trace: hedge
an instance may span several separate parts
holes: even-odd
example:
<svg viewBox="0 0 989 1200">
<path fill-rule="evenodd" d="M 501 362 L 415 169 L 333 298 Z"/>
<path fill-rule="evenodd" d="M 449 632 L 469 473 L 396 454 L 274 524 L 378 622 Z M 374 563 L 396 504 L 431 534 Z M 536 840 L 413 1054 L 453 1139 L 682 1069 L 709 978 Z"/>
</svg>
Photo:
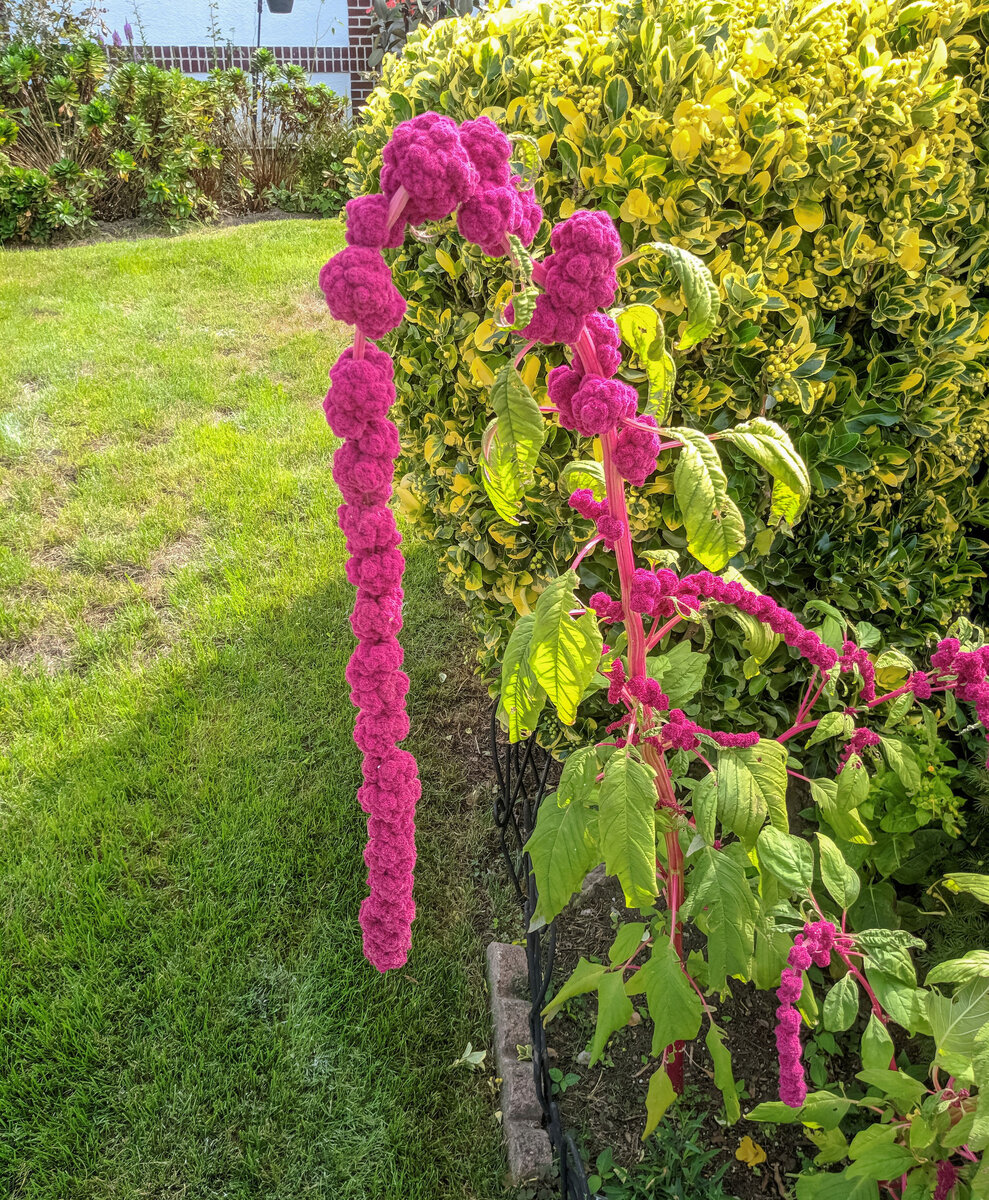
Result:
<svg viewBox="0 0 989 1200">
<path fill-rule="evenodd" d="M 484 113 L 539 145 L 541 200 L 553 218 L 583 206 L 608 210 L 628 247 L 668 240 L 704 257 L 720 284 L 722 327 L 680 364 L 674 419 L 709 431 L 765 411 L 788 428 L 811 468 L 815 494 L 809 516 L 793 531 L 750 520 L 751 550 L 733 562 L 756 584 L 787 600 L 814 597 L 884 627 L 903 646 L 925 642 L 958 613 L 984 604 L 989 512 L 987 379 L 989 140 L 985 124 L 987 22 L 974 3 L 919 2 L 870 5 L 855 0 L 610 4 L 547 1 L 503 6 L 413 32 L 400 57 L 388 57 L 355 148 L 354 185 L 374 190 L 384 142 L 396 122 L 431 108 L 463 120 Z M 483 317 L 507 272 L 463 243 L 454 228 L 396 252 L 400 288 L 410 299 L 409 315 L 393 348 L 402 371 L 399 417 L 403 438 L 402 502 L 420 531 L 436 542 L 450 582 L 468 598 L 491 663 L 514 620 L 572 555 L 583 525 L 556 484 L 573 435 L 558 429 L 542 451 L 528 524 L 515 529 L 496 518 L 479 483 L 480 436 L 488 420 L 486 384 L 505 358 L 509 342 Z M 625 298 L 656 304 L 673 334 L 684 305 L 676 278 L 654 257 L 624 267 Z M 636 534 L 681 551 L 685 540 L 668 480 L 660 477 L 636 497 Z M 766 511 L 748 489 L 758 485 L 740 463 L 729 482 L 747 512 Z M 555 358 L 530 359 L 530 382 L 540 387 Z"/>
</svg>

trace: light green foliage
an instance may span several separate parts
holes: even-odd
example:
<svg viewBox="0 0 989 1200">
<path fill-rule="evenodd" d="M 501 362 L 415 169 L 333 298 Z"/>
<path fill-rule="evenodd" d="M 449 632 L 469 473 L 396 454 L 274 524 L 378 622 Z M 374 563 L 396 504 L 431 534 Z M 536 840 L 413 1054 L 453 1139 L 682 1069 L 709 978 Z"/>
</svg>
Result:
<svg viewBox="0 0 989 1200">
<path fill-rule="evenodd" d="M 409 969 L 417 981 L 381 980 L 361 959 L 356 914 L 365 889 L 360 859 L 365 820 L 354 797 L 361 778 L 343 669 L 353 643 L 346 616 L 352 601 L 328 460 L 333 445 L 316 398 L 343 339 L 314 283 L 318 266 L 343 243 L 338 224 L 298 220 L 66 250 L 6 254 L 0 274 L 0 648 L 0 839 L 5 917 L 0 965 L 4 1195 L 31 1200 L 132 1200 L 173 1195 L 250 1200 L 329 1195 L 345 1200 L 499 1195 L 504 1166 L 486 1078 L 449 1070 L 454 1057 L 488 1030 L 476 894 L 465 866 L 486 836 L 485 813 L 464 813 L 462 764 L 431 731 L 431 712 L 448 728 L 452 686 L 437 681 L 468 653 L 458 615 L 444 600 L 428 552 L 413 550 L 406 576 L 405 658 L 419 717 L 409 745 L 420 757 L 425 792 L 418 827 L 417 897 L 422 907 Z"/>
<path fill-rule="evenodd" d="M 699 254 L 713 271 L 721 303 L 718 330 L 680 363 L 667 422 L 713 431 L 768 415 L 787 429 L 808 470 L 813 493 L 808 515 L 793 534 L 764 517 L 762 480 L 748 472 L 741 447 L 725 447 L 727 487 L 753 534 L 741 562 L 754 585 L 792 596 L 821 595 L 895 633 L 890 640 L 925 642 L 968 600 L 985 561 L 987 328 L 984 288 L 989 257 L 982 230 L 989 179 L 979 97 L 985 93 L 985 34 L 976 3 L 865 5 L 853 0 L 742 5 L 722 0 L 606 5 L 550 2 L 492 9 L 414 33 L 402 56 L 387 62 L 355 151 L 358 190 L 375 189 L 381 147 L 398 119 L 433 108 L 461 120 L 482 113 L 536 138 L 543 163 L 537 190 L 552 221 L 580 206 L 610 212 L 629 251 L 660 242 Z M 474 250 L 443 234 L 434 244 L 410 243 L 394 256 L 411 312 L 397 342 L 409 498 L 420 530 L 438 544 L 447 576 L 471 603 L 489 664 L 498 659 L 515 616 L 569 559 L 580 523 L 557 488 L 561 464 L 573 457 L 573 435 L 553 430 L 539 458 L 526 529 L 512 531 L 494 516 L 477 471 L 488 406 L 483 387 L 508 352 L 484 319 L 500 280 Z M 621 270 L 624 303 L 640 303 L 662 316 L 668 349 L 687 334 L 684 284 L 665 255 L 648 252 Z M 680 550 L 685 544 L 683 517 L 665 476 L 633 497 L 634 532 Z M 658 350 L 651 365 L 630 351 L 630 366 L 641 374 L 665 362 Z M 606 584 L 612 581 L 604 553 L 590 562 Z M 531 380 L 538 397 L 553 351 Z M 777 514 L 785 518 L 792 501 L 780 487 Z"/>
</svg>

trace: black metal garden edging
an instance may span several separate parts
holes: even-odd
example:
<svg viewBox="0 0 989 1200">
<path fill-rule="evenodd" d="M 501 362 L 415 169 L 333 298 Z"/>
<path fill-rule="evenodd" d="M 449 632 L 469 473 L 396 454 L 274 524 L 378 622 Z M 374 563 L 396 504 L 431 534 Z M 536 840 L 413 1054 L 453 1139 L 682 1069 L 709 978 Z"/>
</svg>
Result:
<svg viewBox="0 0 989 1200">
<path fill-rule="evenodd" d="M 547 792 L 556 763 L 551 754 L 537 744 L 535 736 L 513 745 L 503 740 L 495 708 L 491 717 L 491 749 L 497 783 L 493 814 L 500 833 L 501 847 L 522 908 L 527 932 L 537 904 L 537 888 L 530 861 L 523 848 L 534 827 L 538 809 Z M 529 1017 L 534 1078 L 537 1098 L 543 1114 L 543 1124 L 559 1162 L 560 1194 L 567 1200 L 593 1200 L 582 1159 L 571 1135 L 564 1130 L 558 1104 L 553 1096 L 546 1037 L 541 1014 L 554 971 L 557 929 L 555 921 L 526 934 L 526 953 L 531 1004 Z"/>
</svg>

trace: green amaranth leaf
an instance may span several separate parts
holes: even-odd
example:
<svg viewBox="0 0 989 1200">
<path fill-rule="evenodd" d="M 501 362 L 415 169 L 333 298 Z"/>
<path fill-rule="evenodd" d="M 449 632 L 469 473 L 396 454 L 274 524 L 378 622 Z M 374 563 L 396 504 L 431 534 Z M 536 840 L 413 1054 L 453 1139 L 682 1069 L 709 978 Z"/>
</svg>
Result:
<svg viewBox="0 0 989 1200">
<path fill-rule="evenodd" d="M 737 1085 L 733 1076 L 731 1055 L 725 1044 L 725 1031 L 712 1022 L 705 1038 L 705 1043 L 713 1061 L 715 1084 L 721 1092 L 725 1106 L 726 1117 L 730 1126 L 740 1119 L 740 1105 Z"/>
<path fill-rule="evenodd" d="M 665 332 L 660 315 L 654 307 L 636 303 L 617 314 L 616 319 L 622 339 L 634 352 L 647 376 L 649 389 L 645 412 L 655 417 L 661 424 L 667 417 L 676 377 L 675 365 L 666 348 Z"/>
<path fill-rule="evenodd" d="M 646 1102 L 646 1109 L 647 1117 L 642 1140 L 646 1140 L 656 1128 L 675 1097 L 675 1093 L 671 1082 L 665 1069 L 660 1068 L 651 1076 L 647 1091 Z"/>
<path fill-rule="evenodd" d="M 552 580 L 537 600 L 529 654 L 529 663 L 536 680 L 542 686 L 553 703 L 563 724 L 572 725 L 576 718 L 577 707 L 597 668 L 601 656 L 602 637 L 595 614 L 587 612 L 576 618 L 570 616 L 570 611 L 579 607 L 574 592 L 577 582 L 576 572 L 569 571 Z"/>
<path fill-rule="evenodd" d="M 720 851 L 705 847 L 690 858 L 696 863 L 688 875 L 687 894 L 683 912 L 697 920 L 703 915 L 703 925 L 708 937 L 709 984 L 714 989 L 723 993 L 728 976 L 746 975 L 754 949 L 755 923 L 757 904 L 745 873 L 745 856 L 741 846 L 736 843 Z"/>
<path fill-rule="evenodd" d="M 823 881 L 829 893 L 842 909 L 847 909 L 854 903 L 859 894 L 860 882 L 856 872 L 847 862 L 834 842 L 824 834 L 817 832 L 820 857 L 820 868 Z"/>
<path fill-rule="evenodd" d="M 542 1011 L 544 1022 L 548 1022 L 563 1006 L 566 1002 L 575 997 L 596 990 L 600 979 L 604 974 L 606 969 L 603 964 L 592 963 L 588 960 L 581 958 L 574 970 L 560 989 Z"/>
<path fill-rule="evenodd" d="M 678 350 L 686 350 L 706 338 L 717 325 L 720 309 L 720 299 L 717 286 L 710 271 L 702 260 L 689 252 L 665 242 L 651 242 L 641 249 L 658 251 L 666 255 L 681 284 L 687 307 L 687 322 L 677 346 Z"/>
<path fill-rule="evenodd" d="M 748 846 L 753 845 L 760 829 L 769 815 L 774 826 L 786 828 L 786 749 L 772 739 L 761 739 L 755 746 L 720 750 L 718 756 L 718 814 L 722 825 L 734 832 Z"/>
<path fill-rule="evenodd" d="M 989 904 L 989 875 L 964 872 L 951 872 L 944 877 L 949 886 L 950 890 L 956 890 L 964 891 L 969 893 L 985 904 Z"/>
<path fill-rule="evenodd" d="M 973 950 L 959 958 L 944 961 L 936 965 L 928 974 L 925 981 L 926 986 L 948 982 L 964 983 L 980 978 L 989 978 L 989 950 Z"/>
<path fill-rule="evenodd" d="M 950 999 L 937 992 L 928 993 L 926 999 L 927 1014 L 939 1053 L 972 1056 L 976 1036 L 989 1019 L 989 981 L 980 978 L 961 985 Z"/>
<path fill-rule="evenodd" d="M 565 466 L 560 477 L 560 490 L 568 496 L 575 490 L 584 489 L 591 490 L 595 500 L 602 501 L 606 493 L 605 477 L 602 465 L 594 460 L 575 460 Z"/>
<path fill-rule="evenodd" d="M 854 721 L 851 715 L 841 712 L 831 712 L 822 716 L 805 746 L 809 747 L 834 737 L 845 739 L 851 734 L 854 728 Z"/>
<path fill-rule="evenodd" d="M 657 893 L 656 878 L 655 812 L 656 798 L 653 769 L 632 756 L 627 747 L 612 755 L 606 766 L 599 799 L 599 834 L 606 867 L 609 873 L 617 876 L 622 885 L 628 908 L 639 908 L 651 905 Z"/>
<path fill-rule="evenodd" d="M 830 990 L 825 998 L 823 1012 L 825 1028 L 835 1032 L 849 1029 L 858 1013 L 859 999 L 859 989 L 855 977 L 849 973 L 840 979 Z"/>
<path fill-rule="evenodd" d="M 781 882 L 790 892 L 808 892 L 813 883 L 814 867 L 813 849 L 805 839 L 789 834 L 770 825 L 762 829 L 758 836 L 756 844 L 760 868 L 765 868 Z"/>
<path fill-rule="evenodd" d="M 498 715 L 503 724 L 507 726 L 511 744 L 518 742 L 529 736 L 534 730 L 545 701 L 545 691 L 536 679 L 528 660 L 535 618 L 531 613 L 520 617 L 513 629 L 503 658 Z"/>
<path fill-rule="evenodd" d="M 675 950 L 668 938 L 662 937 L 653 945 L 649 959 L 628 981 L 625 989 L 630 996 L 645 992 L 650 1016 L 654 1023 L 653 1037 L 651 1051 L 654 1056 L 660 1055 L 666 1047 L 678 1041 L 690 1042 L 697 1036 L 702 1018 L 702 1009 L 700 1000 L 684 973 Z"/>
<path fill-rule="evenodd" d="M 539 809 L 534 830 L 524 848 L 530 857 L 538 891 L 538 905 L 533 917 L 534 927 L 553 920 L 579 888 L 587 874 L 600 860 L 597 842 L 597 814 L 578 800 L 560 802 L 559 793 L 554 793 L 544 799 Z"/>
<path fill-rule="evenodd" d="M 594 1064 L 600 1057 L 610 1036 L 619 1029 L 626 1025 L 633 1012 L 633 1006 L 625 992 L 623 974 L 620 970 L 603 974 L 598 983 L 598 1008 L 594 1034 L 590 1048 L 590 1065 Z"/>
<path fill-rule="evenodd" d="M 745 527 L 744 520 L 737 506 L 728 494 L 726 477 L 716 450 L 707 437 L 695 430 L 680 427 L 665 431 L 682 442 L 674 477 L 674 492 L 686 529 L 688 551 L 710 571 L 720 571 L 745 544 Z"/>
</svg>

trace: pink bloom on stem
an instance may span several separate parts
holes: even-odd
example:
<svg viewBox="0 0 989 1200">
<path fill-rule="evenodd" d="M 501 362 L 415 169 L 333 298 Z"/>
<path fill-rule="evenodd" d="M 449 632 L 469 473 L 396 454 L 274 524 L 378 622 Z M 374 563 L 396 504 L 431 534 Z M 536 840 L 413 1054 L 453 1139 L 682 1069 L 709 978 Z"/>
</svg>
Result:
<svg viewBox="0 0 989 1200">
<path fill-rule="evenodd" d="M 334 319 L 353 325 L 368 338 L 377 340 L 400 324 L 406 311 L 406 302 L 393 283 L 391 272 L 379 250 L 361 246 L 348 246 L 327 262 L 320 272 L 319 283 Z"/>
<path fill-rule="evenodd" d="M 638 423 L 651 426 L 652 430 L 629 426 L 622 427 L 617 436 L 613 457 L 616 469 L 621 476 L 635 486 L 641 487 L 656 469 L 659 452 L 660 440 L 658 432 L 653 432 L 657 427 L 655 419 L 647 415 L 638 417 Z"/>
<path fill-rule="evenodd" d="M 510 186 L 483 185 L 476 190 L 473 196 L 460 207 L 457 218 L 458 230 L 465 239 L 479 246 L 482 252 L 489 257 L 500 257 L 506 253 L 507 236 L 518 223 L 520 204 L 517 192 Z"/>
<path fill-rule="evenodd" d="M 348 244 L 376 249 L 400 247 L 404 241 L 405 219 L 401 217 L 390 230 L 386 226 L 389 202 L 382 193 L 357 197 L 346 203 L 346 240 Z"/>
<path fill-rule="evenodd" d="M 511 145 L 508 138 L 496 124 L 486 115 L 462 123 L 459 131 L 462 144 L 477 173 L 480 184 L 484 187 L 502 188 L 510 183 L 510 171 Z"/>
<path fill-rule="evenodd" d="M 625 383 L 597 375 L 587 375 L 582 378 L 572 398 L 571 408 L 578 433 L 585 437 L 599 436 L 614 430 L 622 418 L 627 418 L 635 413 L 637 398 L 635 390 Z"/>
<path fill-rule="evenodd" d="M 397 126 L 382 152 L 383 164 L 380 177 L 381 190 L 390 201 L 400 186 L 406 188 L 409 198 L 403 215 L 412 225 L 445 219 L 473 194 L 478 184 L 478 173 L 464 147 L 457 124 L 451 118 L 428 111 Z"/>
<path fill-rule="evenodd" d="M 510 183 L 517 191 L 518 203 L 515 222 L 511 230 L 520 240 L 524 246 L 530 247 L 542 223 L 544 215 L 541 207 L 536 199 L 534 189 L 519 191 L 517 186 L 521 181 L 521 176 L 512 176 Z"/>
</svg>

